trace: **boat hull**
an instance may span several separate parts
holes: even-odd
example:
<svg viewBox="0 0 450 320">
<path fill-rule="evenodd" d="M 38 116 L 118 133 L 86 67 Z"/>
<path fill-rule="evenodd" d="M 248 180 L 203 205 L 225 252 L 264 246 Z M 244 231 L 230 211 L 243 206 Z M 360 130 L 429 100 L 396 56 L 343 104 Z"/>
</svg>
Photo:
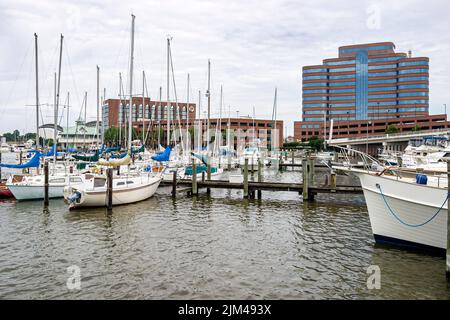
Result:
<svg viewBox="0 0 450 320">
<path fill-rule="evenodd" d="M 154 195 L 161 181 L 161 178 L 149 180 L 149 182 L 136 187 L 113 190 L 112 205 L 115 206 L 133 203 L 145 200 Z M 80 197 L 79 201 L 71 202 L 69 206 L 70 210 L 83 207 L 103 207 L 107 205 L 107 194 L 106 189 L 96 190 L 79 190 L 74 188 L 65 193 L 66 202 L 74 191 L 80 193 Z"/>
<path fill-rule="evenodd" d="M 447 203 L 443 204 L 447 197 L 447 189 L 439 188 L 411 183 L 366 173 L 356 173 L 360 179 L 367 205 L 372 229 L 375 240 L 380 243 L 390 243 L 420 249 L 428 249 L 445 252 L 447 237 Z"/>
<path fill-rule="evenodd" d="M 8 185 L 9 189 L 15 198 L 19 201 L 44 199 L 44 186 L 42 185 L 35 186 L 23 185 Z M 60 185 L 56 186 L 52 184 L 49 188 L 49 198 L 63 198 L 63 193 L 64 185 Z"/>
</svg>

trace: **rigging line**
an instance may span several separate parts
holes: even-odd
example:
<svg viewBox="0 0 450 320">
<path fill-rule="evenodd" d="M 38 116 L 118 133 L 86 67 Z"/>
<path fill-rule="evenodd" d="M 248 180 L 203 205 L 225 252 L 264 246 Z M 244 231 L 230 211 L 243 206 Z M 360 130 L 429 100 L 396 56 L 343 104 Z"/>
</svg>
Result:
<svg viewBox="0 0 450 320">
<path fill-rule="evenodd" d="M 13 85 L 6 100 L 6 103 L 3 105 L 2 110 L 8 105 L 9 105 L 11 97 L 14 91 L 19 77 L 21 73 L 27 57 L 32 46 L 33 42 L 33 40 L 30 40 L 30 43 L 27 49 L 20 66 L 19 71 L 16 75 L 16 76 L 13 82 Z M 3 112 L 1 113 L 0 114 L 0 121 L 5 113 Z"/>
<path fill-rule="evenodd" d="M 184 145 L 183 134 L 181 128 L 180 114 L 179 111 L 178 100 L 176 90 L 176 86 L 174 72 L 173 62 L 172 57 L 171 48 L 169 48 L 169 53 L 171 69 L 172 72 L 173 86 L 175 100 L 175 104 L 177 117 L 179 128 L 180 130 L 181 144 L 182 153 L 184 154 L 184 150 L 183 143 Z M 167 111 L 170 112 L 170 110 Z"/>
<path fill-rule="evenodd" d="M 47 101 L 51 100 L 53 104 L 53 93 L 54 95 L 53 89 L 54 91 L 53 84 L 53 74 L 54 70 L 51 66 L 56 62 L 56 58 L 59 46 L 59 39 L 58 39 L 54 48 L 54 50 L 48 65 L 42 70 L 46 72 L 44 72 L 43 77 L 41 75 L 41 81 L 43 78 L 42 84 L 42 86 L 40 82 L 40 87 L 41 85 L 42 89 L 41 91 L 45 91 L 45 86 L 47 89 L 47 93 L 46 97 L 45 95 L 41 96 L 41 100 L 43 101 Z M 50 85 L 48 85 L 49 82 L 50 72 L 52 76 L 50 79 Z M 41 51 L 39 48 L 40 57 L 43 56 Z"/>
<path fill-rule="evenodd" d="M 72 65 L 69 54 L 69 48 L 67 38 L 65 42 L 66 50 L 64 50 L 67 58 L 67 63 L 69 67 L 75 91 L 76 98 L 78 103 L 80 102 L 78 89 L 76 84 L 75 77 L 73 72 Z"/>
</svg>

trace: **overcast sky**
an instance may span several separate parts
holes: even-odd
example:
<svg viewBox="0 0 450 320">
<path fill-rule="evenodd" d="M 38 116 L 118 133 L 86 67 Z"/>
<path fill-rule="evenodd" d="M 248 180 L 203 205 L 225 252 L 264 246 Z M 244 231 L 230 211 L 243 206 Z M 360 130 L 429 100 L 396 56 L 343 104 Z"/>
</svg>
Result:
<svg viewBox="0 0 450 320">
<path fill-rule="evenodd" d="M 202 90 L 202 109 L 206 111 L 207 60 L 212 59 L 212 114 L 218 116 L 220 85 L 224 88 L 224 116 L 230 108 L 232 116 L 252 115 L 254 106 L 257 118 L 271 118 L 274 93 L 274 88 L 278 87 L 278 118 L 284 120 L 289 135 L 293 132 L 293 121 L 301 119 L 301 69 L 303 65 L 320 64 L 323 59 L 337 57 L 338 46 L 361 43 L 393 41 L 399 53 L 412 50 L 414 56 L 430 56 L 430 113 L 444 113 L 443 103 L 450 105 L 448 90 L 450 86 L 450 24 L 448 14 L 450 7 L 448 0 L 400 0 L 372 1 L 344 0 L 335 1 L 309 0 L 278 1 L 244 0 L 204 1 L 200 0 L 130 1 L 104 1 L 84 0 L 70 1 L 0 0 L 0 132 L 18 130 L 35 132 L 35 112 L 34 73 L 34 31 L 39 35 L 40 81 L 40 99 L 42 104 L 51 104 L 53 100 L 53 73 L 57 70 L 59 37 L 61 32 L 64 36 L 64 47 L 61 82 L 61 104 L 65 104 L 66 94 L 70 92 L 70 118 L 72 123 L 79 115 L 84 91 L 88 91 L 88 120 L 96 120 L 96 64 L 101 68 L 101 88 L 106 88 L 106 98 L 118 97 L 119 72 L 123 73 L 128 93 L 128 71 L 131 13 L 136 15 L 134 94 L 142 92 L 142 69 L 147 73 L 150 97 L 158 99 L 159 86 L 163 86 L 163 100 L 166 95 L 166 37 L 172 35 L 172 50 L 178 100 L 186 100 L 186 79 L 189 72 L 191 79 L 191 101 L 198 102 L 198 91 Z M 42 106 L 45 123 L 53 122 L 53 109 L 49 106 Z"/>
</svg>

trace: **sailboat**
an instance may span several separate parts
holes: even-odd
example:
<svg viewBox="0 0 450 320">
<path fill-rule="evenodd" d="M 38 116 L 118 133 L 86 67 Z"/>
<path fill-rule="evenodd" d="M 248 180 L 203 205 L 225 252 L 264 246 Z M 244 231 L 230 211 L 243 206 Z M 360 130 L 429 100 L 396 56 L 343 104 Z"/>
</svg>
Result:
<svg viewBox="0 0 450 320">
<path fill-rule="evenodd" d="M 133 203 L 147 199 L 154 195 L 162 179 L 160 175 L 154 175 L 153 173 L 144 171 L 129 171 L 113 176 L 112 187 L 113 196 L 112 197 L 112 205 L 121 205 Z M 83 184 L 73 187 L 68 185 L 64 190 L 64 197 L 66 202 L 69 203 L 69 208 L 74 209 L 82 207 L 98 207 L 107 205 L 107 178 L 103 175 L 94 175 L 90 180 L 85 180 Z M 133 75 L 134 36 L 135 15 L 132 15 L 130 74 L 130 104 L 128 122 L 128 154 L 122 158 L 107 160 L 99 160 L 98 165 L 115 168 L 126 165 L 130 168 L 131 157 L 133 152 L 132 145 L 132 121 Z"/>
</svg>

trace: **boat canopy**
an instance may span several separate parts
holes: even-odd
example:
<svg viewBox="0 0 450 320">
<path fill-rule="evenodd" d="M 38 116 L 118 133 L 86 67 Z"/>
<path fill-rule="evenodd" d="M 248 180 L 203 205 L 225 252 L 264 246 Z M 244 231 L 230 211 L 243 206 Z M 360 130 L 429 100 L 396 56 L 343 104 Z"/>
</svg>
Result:
<svg viewBox="0 0 450 320">
<path fill-rule="evenodd" d="M 0 167 L 9 168 L 13 168 L 18 169 L 35 167 L 39 167 L 40 163 L 40 159 L 41 155 L 39 152 L 36 152 L 34 156 L 31 158 L 29 162 L 22 164 L 1 164 L 0 162 Z"/>
<path fill-rule="evenodd" d="M 170 146 L 167 146 L 164 152 L 158 155 L 154 156 L 151 157 L 152 160 L 158 161 L 160 162 L 165 161 L 169 161 L 170 157 L 171 150 Z"/>
</svg>

